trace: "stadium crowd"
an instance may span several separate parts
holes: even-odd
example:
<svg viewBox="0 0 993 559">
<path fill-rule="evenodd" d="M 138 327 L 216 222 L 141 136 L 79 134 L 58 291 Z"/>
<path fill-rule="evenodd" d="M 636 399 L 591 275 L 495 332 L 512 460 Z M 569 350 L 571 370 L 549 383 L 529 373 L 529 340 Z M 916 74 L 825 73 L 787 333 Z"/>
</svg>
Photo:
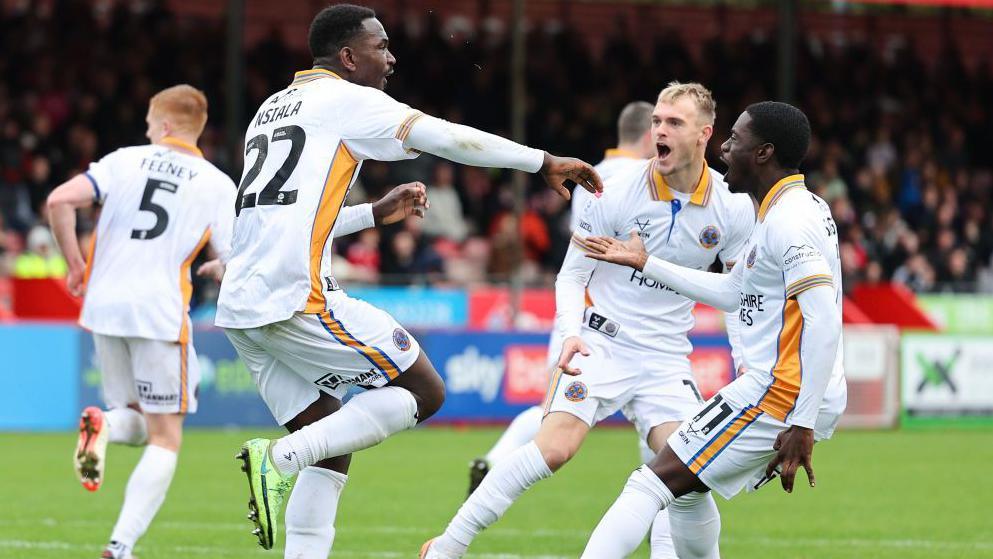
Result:
<svg viewBox="0 0 993 559">
<path fill-rule="evenodd" d="M 920 292 L 993 290 L 993 156 L 987 148 L 993 144 L 993 74 L 988 63 L 970 73 L 950 47 L 922 62 L 909 44 L 882 52 L 854 43 L 825 44 L 803 41 L 798 53 L 797 102 L 811 118 L 816 139 L 803 169 L 812 188 L 830 204 L 840 229 L 842 258 L 848 288 L 860 281 L 894 280 Z M 225 156 L 223 21 L 178 20 L 154 2 L 93 9 L 85 2 L 58 2 L 55 8 L 29 2 L 0 16 L 0 73 L 0 278 L 62 276 L 66 269 L 48 229 L 44 201 L 51 189 L 116 147 L 144 142 L 144 106 L 157 89 L 184 81 L 206 91 L 212 110 L 201 146 L 209 159 L 236 176 L 242 164 Z M 522 258 L 528 283 L 549 286 L 568 244 L 568 203 L 532 181 L 523 215 L 516 217 L 510 174 L 453 165 L 425 156 L 407 163 L 367 163 L 347 203 L 375 198 L 397 183 L 420 180 L 429 185 L 430 218 L 365 232 L 337 242 L 339 278 L 350 282 L 464 285 L 507 280 Z M 593 52 L 580 33 L 568 27 L 537 28 L 528 35 L 528 144 L 595 163 L 616 140 L 615 119 L 620 108 L 631 99 L 651 100 L 669 80 L 699 81 L 712 89 L 718 102 L 718 119 L 707 161 L 720 170 L 718 151 L 739 111 L 750 102 L 775 97 L 775 44 L 757 39 L 736 43 L 716 38 L 706 41 L 698 59 L 669 34 L 660 31 L 648 46 L 620 23 L 601 52 Z M 393 96 L 429 113 L 506 135 L 509 118 L 509 42 L 501 25 L 444 22 L 427 15 L 416 25 L 400 24 L 384 14 L 399 63 L 387 89 Z M 291 52 L 275 31 L 247 52 L 245 121 L 266 96 L 310 64 L 304 53 Z M 92 217 L 80 221 L 81 228 L 92 227 Z"/>
</svg>

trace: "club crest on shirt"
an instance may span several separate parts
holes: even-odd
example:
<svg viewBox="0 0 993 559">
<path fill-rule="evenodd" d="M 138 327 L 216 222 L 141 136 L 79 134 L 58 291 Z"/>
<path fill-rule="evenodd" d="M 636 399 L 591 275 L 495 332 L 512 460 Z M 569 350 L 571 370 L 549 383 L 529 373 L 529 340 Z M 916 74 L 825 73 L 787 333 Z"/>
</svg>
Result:
<svg viewBox="0 0 993 559">
<path fill-rule="evenodd" d="M 411 345 L 410 339 L 408 335 L 404 330 L 400 328 L 396 328 L 393 333 L 393 341 L 397 348 L 402 351 L 406 351 L 410 349 Z"/>
<path fill-rule="evenodd" d="M 747 257 L 746 262 L 746 268 L 752 268 L 755 262 L 757 253 L 757 245 L 753 245 Z"/>
<path fill-rule="evenodd" d="M 719 244 L 721 235 L 719 229 L 713 225 L 709 225 L 702 230 L 699 237 L 699 241 L 702 246 L 707 249 L 711 249 L 715 247 Z"/>
<path fill-rule="evenodd" d="M 578 381 L 574 381 L 565 388 L 564 395 L 568 401 L 575 402 L 580 402 L 586 399 L 588 395 L 588 390 L 585 384 Z"/>
</svg>

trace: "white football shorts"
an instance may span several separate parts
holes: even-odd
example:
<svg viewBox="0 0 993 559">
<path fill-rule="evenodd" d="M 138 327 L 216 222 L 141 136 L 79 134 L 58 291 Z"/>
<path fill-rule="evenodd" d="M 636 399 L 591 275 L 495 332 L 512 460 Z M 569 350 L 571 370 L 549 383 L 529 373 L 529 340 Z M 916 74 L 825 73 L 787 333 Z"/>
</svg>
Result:
<svg viewBox="0 0 993 559">
<path fill-rule="evenodd" d="M 143 412 L 164 414 L 177 413 L 191 414 L 197 411 L 197 391 L 200 379 L 199 365 L 193 345 L 134 337 L 108 336 L 94 333 L 94 342 L 102 378 L 102 389 L 106 405 L 112 409 L 138 403 Z"/>
<path fill-rule="evenodd" d="M 592 353 L 588 356 L 577 354 L 572 358 L 571 365 L 582 370 L 582 375 L 572 376 L 556 371 L 552 375 L 544 406 L 546 415 L 553 412 L 568 412 L 592 426 L 620 410 L 635 425 L 641 438 L 645 439 L 652 427 L 669 422 L 681 422 L 692 415 L 699 407 L 702 401 L 693 379 L 689 360 L 684 356 L 664 356 L 630 352 L 599 333 L 583 330 L 583 338 Z"/>
<path fill-rule="evenodd" d="M 253 376 L 261 395 L 277 422 L 283 426 L 317 400 L 322 391 L 341 400 L 352 386 L 371 388 L 383 386 L 412 366 L 420 352 L 420 345 L 390 314 L 365 302 L 339 292 L 329 299 L 329 310 L 320 314 L 297 313 L 287 320 L 259 327 L 246 329 L 226 328 L 226 334 Z"/>
<path fill-rule="evenodd" d="M 674 452 L 701 481 L 726 499 L 730 499 L 743 489 L 756 490 L 769 480 L 765 475 L 765 470 L 776 453 L 773 449 L 777 436 L 789 426 L 754 405 L 761 401 L 764 387 L 754 382 L 753 378 L 742 376 L 731 384 L 752 395 L 745 404 L 729 401 L 723 393 L 718 393 L 701 407 L 670 436 L 667 442 Z M 814 431 L 816 441 L 830 438 L 844 409 L 845 391 L 831 389 L 820 409 Z"/>
</svg>

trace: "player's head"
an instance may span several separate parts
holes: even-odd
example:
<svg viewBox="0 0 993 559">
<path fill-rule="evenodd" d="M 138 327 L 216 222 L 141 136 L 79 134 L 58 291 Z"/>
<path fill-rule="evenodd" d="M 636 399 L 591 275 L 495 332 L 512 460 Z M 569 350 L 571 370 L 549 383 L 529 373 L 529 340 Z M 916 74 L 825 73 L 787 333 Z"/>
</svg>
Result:
<svg viewBox="0 0 993 559">
<path fill-rule="evenodd" d="M 371 8 L 349 4 L 338 4 L 324 9 L 316 15 L 310 27 L 308 41 L 315 66 L 325 66 L 337 72 L 342 78 L 360 85 L 384 89 L 388 76 L 392 74 L 396 60 L 388 48 L 389 39 L 383 26 Z"/>
<path fill-rule="evenodd" d="M 730 138 L 721 146 L 722 158 L 729 167 L 724 179 L 736 189 L 755 193 L 772 185 L 762 184 L 762 176 L 796 172 L 808 149 L 811 136 L 810 124 L 805 114 L 799 109 L 786 103 L 766 101 L 749 105 L 733 125 Z"/>
<path fill-rule="evenodd" d="M 654 143 L 657 169 L 665 176 L 702 163 L 707 143 L 712 135 L 716 108 L 716 104 L 710 91 L 699 83 L 687 83 L 671 82 L 659 95 L 651 119 L 652 138 Z"/>
<path fill-rule="evenodd" d="M 622 110 L 618 118 L 618 147 L 632 150 L 642 158 L 650 158 L 655 155 L 655 146 L 651 133 L 651 116 L 654 108 L 652 104 L 644 101 L 635 101 L 627 104 Z"/>
<path fill-rule="evenodd" d="M 146 137 L 154 143 L 167 136 L 174 136 L 194 142 L 199 137 L 203 130 L 207 120 L 208 102 L 203 92 L 189 85 L 181 84 L 164 89 L 156 94 L 150 99 L 148 111 L 146 117 L 147 126 Z"/>
</svg>

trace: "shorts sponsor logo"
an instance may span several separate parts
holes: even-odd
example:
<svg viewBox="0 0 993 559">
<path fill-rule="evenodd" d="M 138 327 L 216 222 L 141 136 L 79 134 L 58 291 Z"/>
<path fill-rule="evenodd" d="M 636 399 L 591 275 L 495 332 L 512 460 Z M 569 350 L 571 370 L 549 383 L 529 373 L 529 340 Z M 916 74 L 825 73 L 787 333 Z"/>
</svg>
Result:
<svg viewBox="0 0 993 559">
<path fill-rule="evenodd" d="M 688 437 L 684 432 L 684 431 L 680 430 L 679 432 L 678 430 L 678 435 L 685 445 L 686 444 L 690 444 L 690 441 Z"/>
<path fill-rule="evenodd" d="M 564 395 L 568 401 L 575 402 L 580 402 L 586 399 L 588 392 L 586 385 L 578 381 L 574 381 L 565 388 Z"/>
<path fill-rule="evenodd" d="M 750 269 L 754 266 L 757 254 L 757 245 L 753 245 L 747 257 L 746 262 L 746 267 Z"/>
<path fill-rule="evenodd" d="M 411 345 L 410 339 L 408 335 L 404 330 L 400 328 L 396 328 L 393 333 L 393 341 L 397 348 L 402 351 L 406 351 L 410 349 Z"/>
<path fill-rule="evenodd" d="M 152 382 L 142 381 L 136 381 L 136 386 L 140 400 L 152 404 L 165 404 L 177 402 L 179 399 L 179 395 L 175 393 L 171 394 L 155 394 Z"/>
<path fill-rule="evenodd" d="M 368 371 L 354 376 L 344 375 L 337 373 L 330 373 L 323 376 L 314 381 L 315 384 L 333 390 L 337 390 L 340 386 L 352 385 L 369 388 L 373 387 L 376 380 L 382 378 L 381 374 L 373 368 Z"/>
<path fill-rule="evenodd" d="M 699 241 L 702 246 L 707 249 L 711 249 L 715 247 L 719 244 L 721 236 L 719 229 L 713 225 L 709 225 L 702 230 L 699 237 Z"/>
</svg>

